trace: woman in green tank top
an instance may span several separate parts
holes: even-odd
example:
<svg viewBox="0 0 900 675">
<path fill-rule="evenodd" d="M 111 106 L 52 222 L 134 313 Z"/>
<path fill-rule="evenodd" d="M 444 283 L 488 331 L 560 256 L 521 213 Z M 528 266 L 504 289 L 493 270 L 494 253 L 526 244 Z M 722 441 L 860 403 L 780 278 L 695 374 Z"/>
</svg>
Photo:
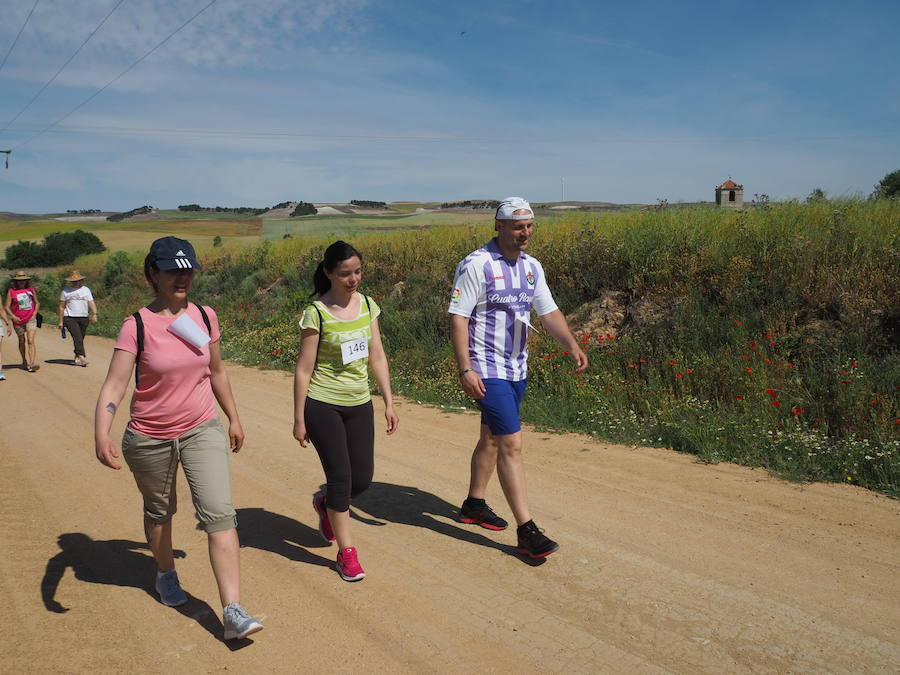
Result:
<svg viewBox="0 0 900 675">
<path fill-rule="evenodd" d="M 368 367 L 372 370 L 383 398 L 388 435 L 394 433 L 399 421 L 393 403 L 387 359 L 382 345 L 378 323 L 380 309 L 373 299 L 360 293 L 358 289 L 362 278 L 362 255 L 347 242 L 336 241 L 327 248 L 313 278 L 317 300 L 306 308 L 300 321 L 301 343 L 295 374 L 295 409 L 293 434 L 303 448 L 311 441 L 317 452 L 326 475 L 326 491 L 313 495 L 313 506 L 319 517 L 319 530 L 325 540 L 338 542 L 336 569 L 346 581 L 359 581 L 366 575 L 358 561 L 358 553 L 352 542 L 350 530 L 349 500 L 369 487 L 374 473 L 374 414 L 369 390 Z"/>
</svg>

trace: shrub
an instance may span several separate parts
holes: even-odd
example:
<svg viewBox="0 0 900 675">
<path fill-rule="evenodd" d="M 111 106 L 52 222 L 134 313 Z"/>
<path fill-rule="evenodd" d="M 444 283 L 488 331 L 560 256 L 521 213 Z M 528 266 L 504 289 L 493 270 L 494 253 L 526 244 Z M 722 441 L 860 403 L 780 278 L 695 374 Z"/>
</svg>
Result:
<svg viewBox="0 0 900 675">
<path fill-rule="evenodd" d="M 41 244 L 25 241 L 20 241 L 7 249 L 4 266 L 12 267 L 55 266 L 72 263 L 78 256 L 104 252 L 106 248 L 96 235 L 79 229 L 73 232 L 61 233 L 54 233 L 47 235 Z"/>
<path fill-rule="evenodd" d="M 308 203 L 299 201 L 293 211 L 291 212 L 290 217 L 300 216 L 307 215 L 315 215 L 317 212 L 317 210 L 313 204 Z"/>
</svg>

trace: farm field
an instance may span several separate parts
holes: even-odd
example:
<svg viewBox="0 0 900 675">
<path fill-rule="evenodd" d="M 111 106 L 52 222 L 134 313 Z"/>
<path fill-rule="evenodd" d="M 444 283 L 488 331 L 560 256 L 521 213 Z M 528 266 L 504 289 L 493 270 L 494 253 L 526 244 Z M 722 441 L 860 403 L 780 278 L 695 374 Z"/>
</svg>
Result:
<svg viewBox="0 0 900 675">
<path fill-rule="evenodd" d="M 493 212 L 487 211 L 483 213 L 474 213 L 434 212 L 405 215 L 389 216 L 361 215 L 333 216 L 307 216 L 290 219 L 263 219 L 262 239 L 282 239 L 286 233 L 292 236 L 326 236 L 347 237 L 368 232 L 421 229 L 447 225 L 483 225 L 493 222 Z"/>
</svg>

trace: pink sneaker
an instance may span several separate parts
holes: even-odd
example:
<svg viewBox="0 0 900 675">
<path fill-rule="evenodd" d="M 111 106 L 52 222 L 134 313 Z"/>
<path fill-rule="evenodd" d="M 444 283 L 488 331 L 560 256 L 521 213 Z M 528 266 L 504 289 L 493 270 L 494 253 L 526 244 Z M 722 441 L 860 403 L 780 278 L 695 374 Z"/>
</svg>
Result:
<svg viewBox="0 0 900 675">
<path fill-rule="evenodd" d="M 336 564 L 336 568 L 342 578 L 346 581 L 359 581 L 365 577 L 365 573 L 358 561 L 357 549 L 354 547 L 350 547 L 342 549 L 338 552 Z"/>
<path fill-rule="evenodd" d="M 336 540 L 332 530 L 328 516 L 325 503 L 325 496 L 322 492 L 318 492 L 313 496 L 312 505 L 319 517 L 319 532 L 323 539 L 330 543 Z"/>
</svg>

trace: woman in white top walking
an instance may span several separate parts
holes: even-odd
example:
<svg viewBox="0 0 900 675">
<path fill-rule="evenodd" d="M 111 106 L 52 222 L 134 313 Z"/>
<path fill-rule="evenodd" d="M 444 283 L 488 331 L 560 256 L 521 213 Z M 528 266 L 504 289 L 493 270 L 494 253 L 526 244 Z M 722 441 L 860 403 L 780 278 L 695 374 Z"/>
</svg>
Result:
<svg viewBox="0 0 900 675">
<path fill-rule="evenodd" d="M 84 367 L 88 365 L 84 349 L 84 338 L 90 321 L 96 324 L 98 316 L 97 308 L 90 289 L 84 285 L 85 277 L 77 271 L 73 271 L 65 280 L 71 284 L 61 290 L 59 305 L 59 329 L 65 328 L 72 337 L 74 352 L 74 365 Z"/>
</svg>

